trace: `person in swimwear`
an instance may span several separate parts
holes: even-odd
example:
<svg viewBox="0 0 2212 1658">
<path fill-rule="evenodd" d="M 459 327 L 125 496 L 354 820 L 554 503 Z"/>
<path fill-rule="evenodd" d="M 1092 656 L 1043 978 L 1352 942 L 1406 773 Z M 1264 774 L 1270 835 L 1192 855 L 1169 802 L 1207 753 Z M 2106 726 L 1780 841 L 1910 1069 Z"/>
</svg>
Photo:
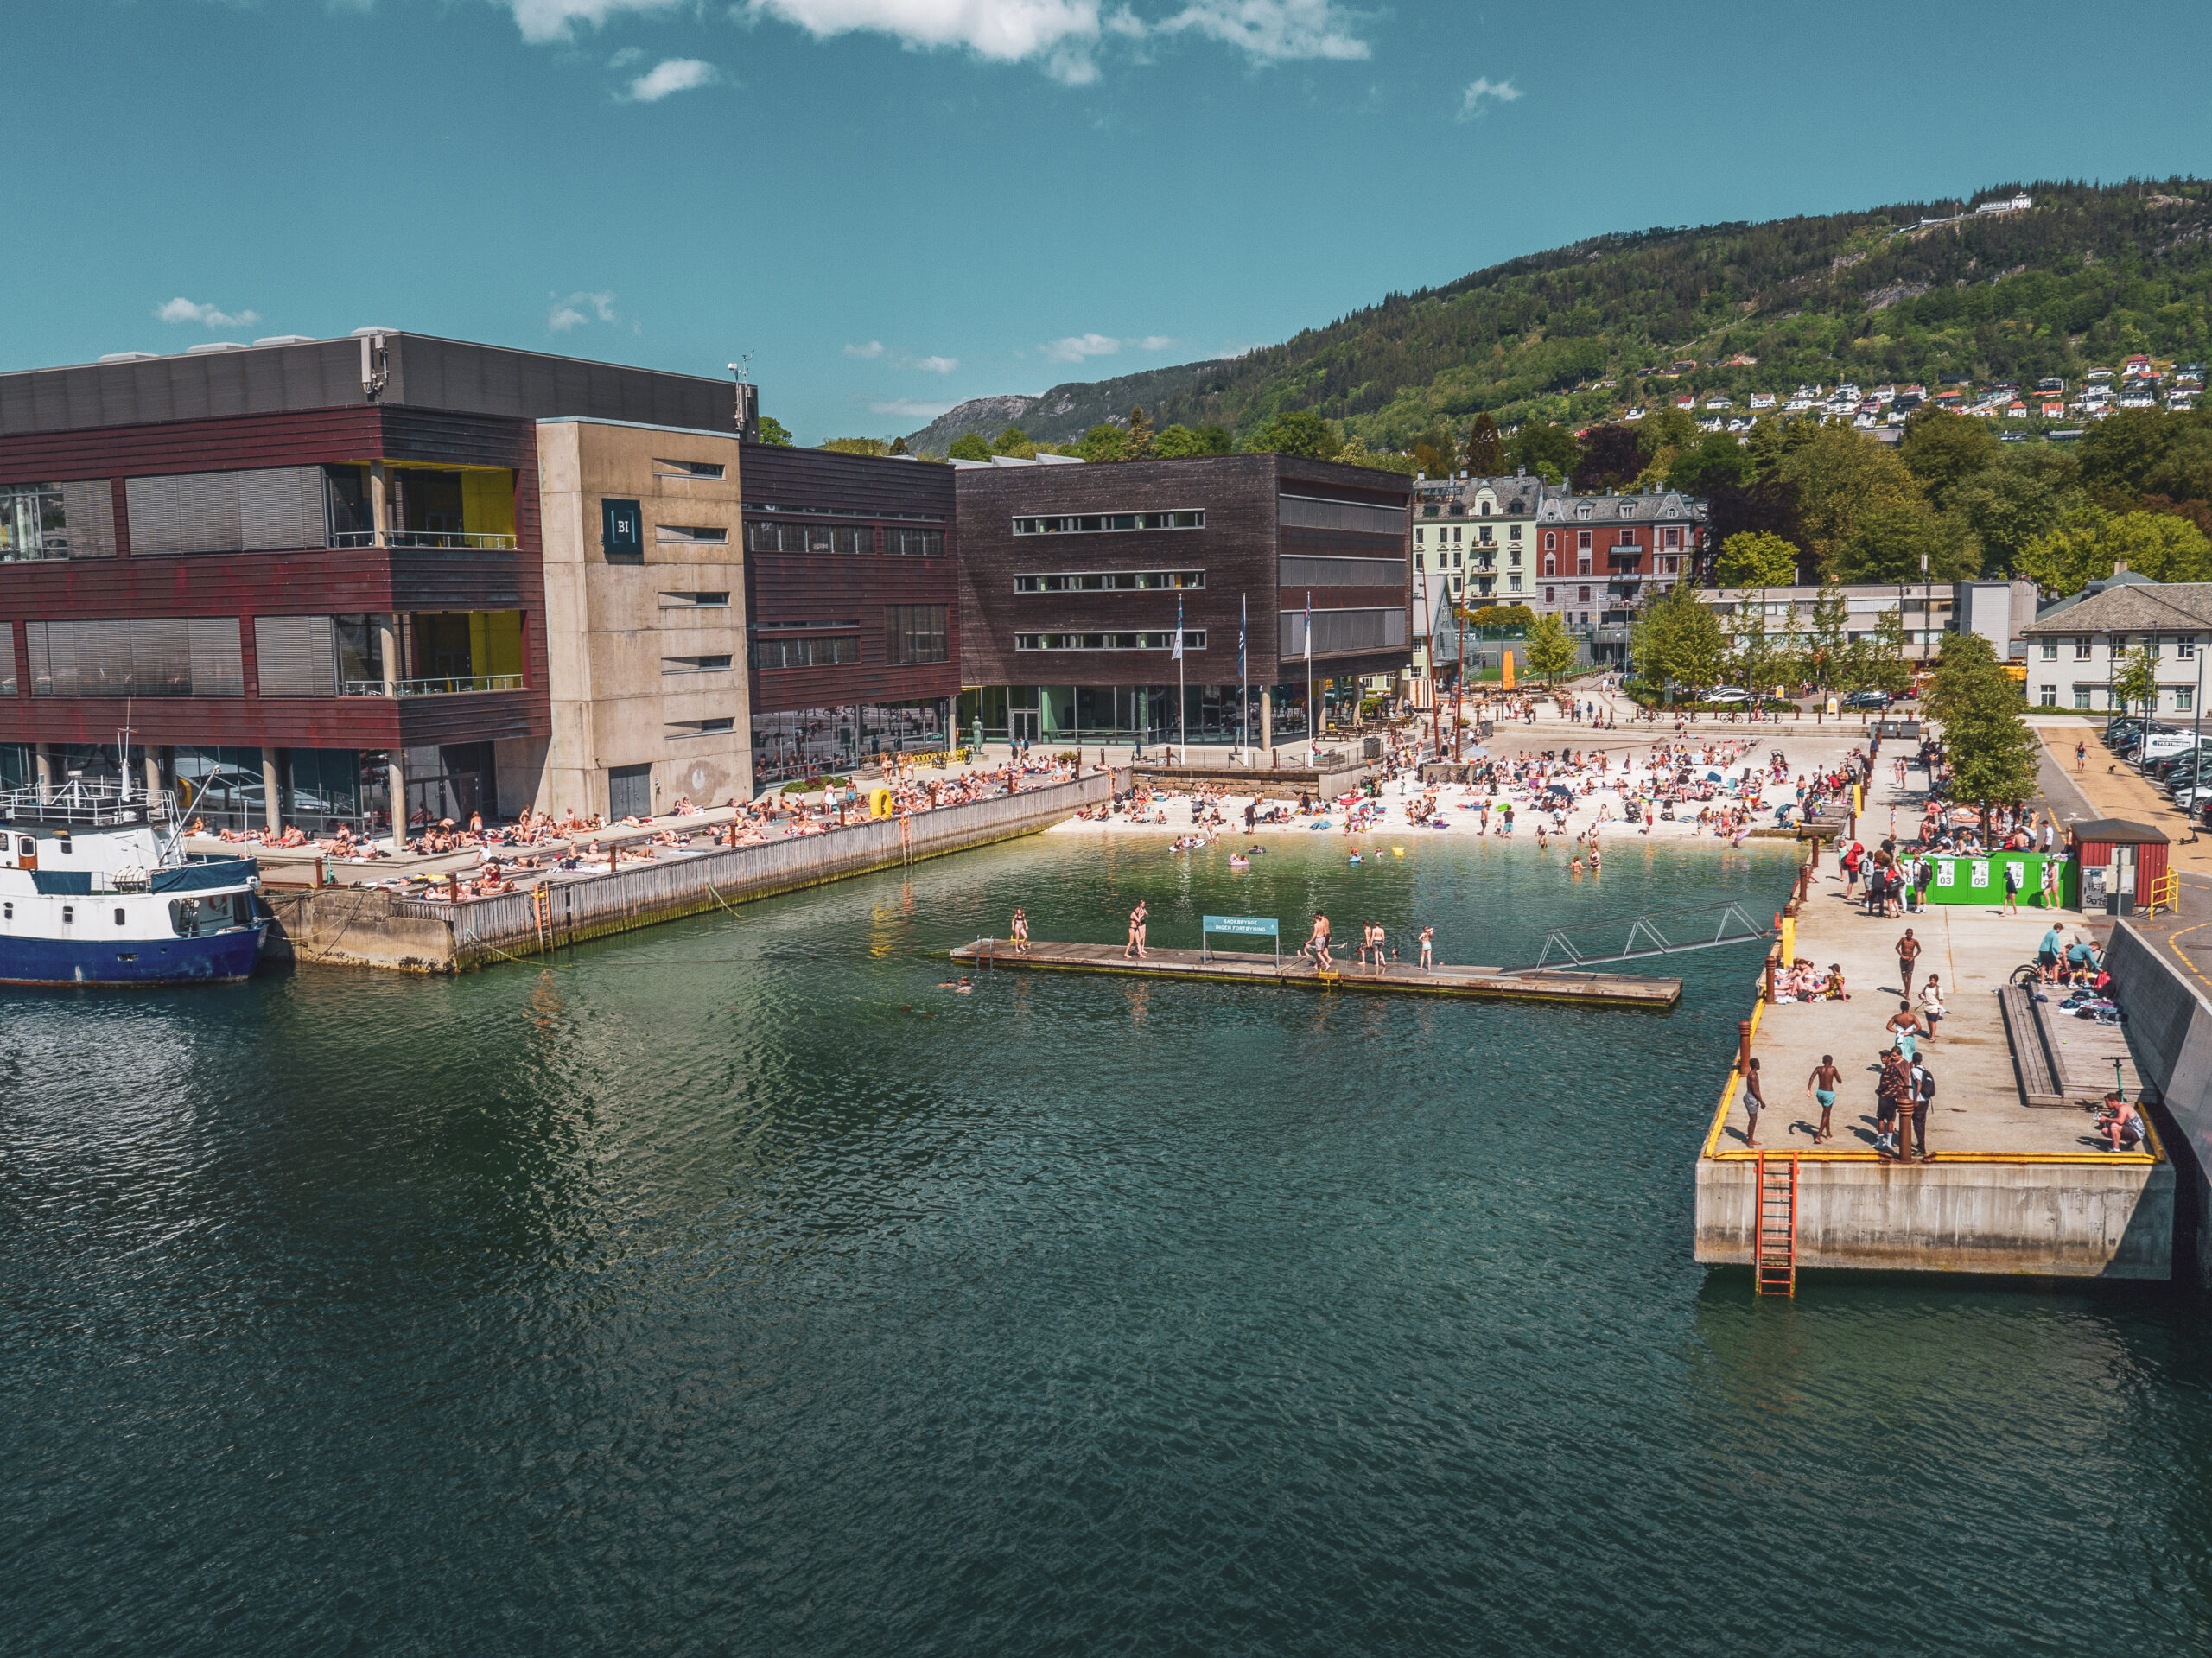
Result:
<svg viewBox="0 0 2212 1658">
<path fill-rule="evenodd" d="M 1128 945 L 1125 949 L 1125 959 L 1133 956 L 1140 961 L 1145 958 L 1147 913 L 1146 904 L 1141 899 L 1130 914 Z"/>
<path fill-rule="evenodd" d="M 1017 906 L 1013 913 L 1010 924 L 1012 938 L 1017 954 L 1027 954 L 1029 942 L 1028 924 L 1025 912 Z"/>
</svg>

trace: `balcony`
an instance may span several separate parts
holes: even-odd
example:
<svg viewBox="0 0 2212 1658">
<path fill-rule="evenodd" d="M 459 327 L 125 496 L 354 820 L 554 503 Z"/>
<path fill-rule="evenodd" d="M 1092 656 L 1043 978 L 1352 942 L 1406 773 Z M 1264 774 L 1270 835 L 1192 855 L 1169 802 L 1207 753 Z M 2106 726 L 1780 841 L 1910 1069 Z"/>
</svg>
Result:
<svg viewBox="0 0 2212 1658">
<path fill-rule="evenodd" d="M 433 530 L 391 530 L 387 532 L 382 545 L 394 549 L 483 549 L 512 550 L 516 544 L 516 537 L 510 533 Z M 334 549 L 366 548 L 379 544 L 373 530 L 333 532 L 327 543 Z"/>
<path fill-rule="evenodd" d="M 404 697 L 456 695 L 477 692 L 518 690 L 524 688 L 524 677 L 518 673 L 493 673 L 397 680 L 390 685 L 380 680 L 345 680 L 340 685 L 340 695 L 346 696 L 381 696 L 391 695 Z"/>
</svg>

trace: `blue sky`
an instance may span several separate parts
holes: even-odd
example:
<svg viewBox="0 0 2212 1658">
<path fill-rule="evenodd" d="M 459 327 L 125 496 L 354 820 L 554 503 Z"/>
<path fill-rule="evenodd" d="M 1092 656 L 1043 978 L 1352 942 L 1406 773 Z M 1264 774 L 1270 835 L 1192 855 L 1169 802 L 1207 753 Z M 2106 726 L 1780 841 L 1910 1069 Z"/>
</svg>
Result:
<svg viewBox="0 0 2212 1658">
<path fill-rule="evenodd" d="M 371 324 L 708 373 L 749 351 L 766 407 L 806 440 L 909 430 L 956 400 L 1230 353 L 1501 259 L 1603 231 L 1818 212 L 1972 191 L 2018 179 L 2212 173 L 2212 8 L 2196 3 L 1732 3 L 1359 4 L 1325 0 L 18 0 L 10 8 L 0 143 L 11 162 L 15 255 L 0 268 L 0 368 L 277 334 L 334 334 Z"/>
</svg>

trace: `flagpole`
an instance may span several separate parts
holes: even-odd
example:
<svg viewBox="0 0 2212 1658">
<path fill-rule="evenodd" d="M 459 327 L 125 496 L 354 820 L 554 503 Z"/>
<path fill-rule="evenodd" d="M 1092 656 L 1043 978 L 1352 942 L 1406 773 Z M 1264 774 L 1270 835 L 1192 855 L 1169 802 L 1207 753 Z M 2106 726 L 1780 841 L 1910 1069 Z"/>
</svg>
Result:
<svg viewBox="0 0 2212 1658">
<path fill-rule="evenodd" d="M 1249 676 L 1246 653 L 1249 594 L 1240 595 L 1239 664 L 1240 675 L 1240 753 L 1248 767 L 1250 763 L 1249 750 Z"/>
<path fill-rule="evenodd" d="M 1309 753 L 1309 765 L 1313 764 L 1319 729 L 1319 721 L 1313 691 L 1312 633 L 1312 607 L 1311 589 L 1306 590 L 1305 641 L 1306 651 Z"/>
<path fill-rule="evenodd" d="M 1181 764 L 1188 765 L 1187 743 L 1185 666 L 1184 661 L 1183 618 L 1184 614 L 1183 600 L 1179 594 L 1177 625 L 1174 653 L 1179 670 L 1179 737 L 1182 747 Z"/>
</svg>

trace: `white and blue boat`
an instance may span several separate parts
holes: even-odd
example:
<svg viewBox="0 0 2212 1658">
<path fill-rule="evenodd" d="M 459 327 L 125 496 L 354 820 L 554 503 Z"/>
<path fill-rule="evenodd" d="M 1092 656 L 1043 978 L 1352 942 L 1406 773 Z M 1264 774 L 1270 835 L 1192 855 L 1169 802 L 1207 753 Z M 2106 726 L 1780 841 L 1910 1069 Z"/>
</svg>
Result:
<svg viewBox="0 0 2212 1658">
<path fill-rule="evenodd" d="M 268 930 L 257 863 L 249 857 L 194 861 L 186 856 L 171 795 L 132 791 L 126 781 L 72 778 L 63 786 L 0 791 L 0 984 L 152 986 L 235 982 L 251 976 L 258 962 Z"/>
</svg>

